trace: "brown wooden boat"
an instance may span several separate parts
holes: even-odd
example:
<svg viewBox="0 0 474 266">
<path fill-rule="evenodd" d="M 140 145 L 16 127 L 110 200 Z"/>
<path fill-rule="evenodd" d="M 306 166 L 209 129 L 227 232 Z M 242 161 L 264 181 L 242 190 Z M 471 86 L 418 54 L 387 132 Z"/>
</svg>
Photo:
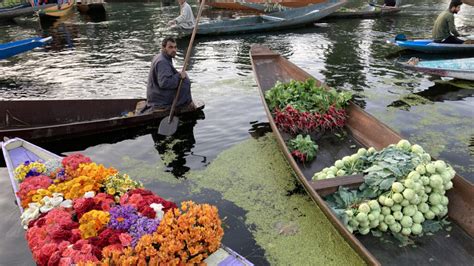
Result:
<svg viewBox="0 0 474 266">
<path fill-rule="evenodd" d="M 143 114 L 135 114 L 136 107 L 144 104 L 144 99 L 91 99 L 89 100 L 18 100 L 10 101 L 4 100 L 0 101 L 0 139 L 6 137 L 11 138 L 18 137 L 28 140 L 43 141 L 67 139 L 86 136 L 94 135 L 148 125 L 159 124 L 160 120 L 169 115 L 169 111 L 159 111 Z M 177 111 L 182 114 L 186 113 L 190 113 L 204 108 L 204 103 L 200 101 L 194 101 L 196 108 L 183 108 Z"/>
<path fill-rule="evenodd" d="M 449 217 L 452 222 L 452 230 L 448 233 L 442 230 L 430 236 L 417 237 L 415 240 L 417 247 L 406 247 L 400 248 L 396 242 L 386 243 L 375 237 L 354 235 L 349 232 L 339 220 L 322 198 L 324 194 L 338 185 L 351 184 L 361 182 L 361 177 L 356 176 L 342 177 L 338 180 L 310 181 L 314 173 L 334 164 L 335 160 L 355 152 L 348 146 L 355 145 L 361 147 L 373 147 L 380 149 L 400 140 L 401 136 L 353 103 L 348 108 L 349 117 L 345 129 L 348 133 L 348 137 L 343 140 L 338 138 L 324 135 L 318 142 L 319 148 L 317 158 L 311 163 L 301 164 L 295 161 L 289 152 L 285 142 L 289 136 L 278 130 L 264 97 L 264 93 L 273 87 L 277 81 L 286 82 L 293 80 L 303 81 L 313 77 L 278 54 L 263 46 L 253 46 L 250 51 L 251 60 L 254 73 L 269 122 L 281 148 L 289 163 L 296 173 L 299 181 L 307 192 L 353 249 L 370 265 L 388 264 L 407 265 L 432 264 L 441 265 L 471 265 L 474 260 L 474 196 L 474 187 L 469 181 L 458 175 L 453 178 L 454 187 L 446 193 L 449 198 Z"/>
<path fill-rule="evenodd" d="M 303 7 L 311 4 L 315 4 L 324 2 L 324 0 L 275 0 L 271 1 L 261 0 L 245 0 L 241 1 L 235 0 L 208 0 L 205 4 L 214 8 L 224 9 L 241 10 L 253 10 L 255 9 L 249 6 L 243 5 L 239 2 L 243 2 L 251 4 L 260 4 L 273 3 L 277 3 L 283 6 L 288 7 Z"/>
<path fill-rule="evenodd" d="M 462 0 L 462 2 L 468 5 L 474 6 L 474 0 Z"/>
</svg>

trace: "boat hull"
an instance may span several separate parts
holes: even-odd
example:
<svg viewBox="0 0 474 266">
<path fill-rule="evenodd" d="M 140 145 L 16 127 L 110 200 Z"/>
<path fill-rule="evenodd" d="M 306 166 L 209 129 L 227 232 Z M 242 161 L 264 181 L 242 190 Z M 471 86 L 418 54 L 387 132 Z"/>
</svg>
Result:
<svg viewBox="0 0 474 266">
<path fill-rule="evenodd" d="M 33 49 L 44 45 L 50 41 L 51 41 L 52 37 L 43 38 L 41 37 L 34 37 L 36 38 L 31 38 L 23 40 L 8 43 L 4 44 L 0 44 L 0 60 L 8 58 L 16 55 Z"/>
<path fill-rule="evenodd" d="M 239 19 L 218 21 L 200 24 L 197 31 L 197 35 L 219 35 L 232 34 L 247 33 L 263 31 L 277 30 L 301 26 L 307 25 L 325 17 L 335 11 L 347 2 L 344 0 L 331 0 L 324 3 L 272 13 L 268 15 L 253 16 Z M 181 32 L 185 34 L 189 34 L 192 32 L 188 30 Z"/>
<path fill-rule="evenodd" d="M 420 61 L 415 66 L 404 62 L 403 66 L 421 72 L 433 75 L 445 77 L 449 77 L 466 80 L 474 81 L 474 58 L 468 58 L 464 59 L 458 59 L 436 60 Z"/>
<path fill-rule="evenodd" d="M 436 43 L 431 40 L 427 39 L 421 39 L 417 40 L 394 40 L 390 42 L 400 47 L 407 49 L 425 53 L 457 53 L 461 55 L 468 53 L 469 54 L 474 54 L 474 44 L 450 44 Z"/>
<path fill-rule="evenodd" d="M 65 16 L 71 14 L 73 10 L 73 8 L 75 4 L 74 0 L 63 0 L 66 1 L 59 5 L 55 5 L 51 7 L 45 8 L 43 9 L 38 13 L 40 17 L 49 18 L 57 18 Z"/>
<path fill-rule="evenodd" d="M 239 4 L 236 0 L 211 0 L 210 1 L 206 1 L 206 5 L 210 6 L 214 8 L 222 9 L 243 10 L 254 10 L 253 8 Z M 306 5 L 321 3 L 325 0 L 282 0 L 280 1 L 274 1 L 283 6 L 294 8 L 308 6 Z M 251 0 L 244 2 L 255 4 L 264 4 L 268 2 L 263 0 Z"/>
<path fill-rule="evenodd" d="M 7 137 L 11 138 L 18 137 L 29 140 L 44 141 L 70 139 L 87 136 L 95 135 L 137 127 L 158 125 L 161 119 L 169 115 L 168 111 L 155 112 L 138 115 L 127 115 L 134 112 L 138 103 L 144 101 L 144 99 L 105 99 L 103 100 L 63 100 L 13 101 L 0 101 L 0 138 Z M 204 108 L 204 103 L 199 101 L 194 101 L 198 111 Z M 179 113 L 191 113 L 197 110 L 185 109 L 179 109 Z M 41 113 L 40 117 L 38 114 L 38 109 Z"/>
<path fill-rule="evenodd" d="M 14 7 L 8 8 L 4 8 L 0 9 L 0 21 L 9 20 L 14 19 L 15 17 L 31 15 L 35 12 L 46 8 L 54 7 L 56 5 L 54 4 L 49 4 L 38 6 L 33 6 L 33 7 L 28 4 L 24 5 L 19 5 Z"/>
<path fill-rule="evenodd" d="M 311 180 L 314 173 L 333 164 L 335 160 L 351 154 L 354 150 L 349 149 L 347 143 L 340 144 L 339 140 L 318 142 L 319 150 L 316 158 L 313 162 L 303 165 L 295 161 L 289 152 L 286 143 L 288 136 L 280 132 L 266 103 L 264 96 L 265 92 L 274 86 L 277 81 L 286 82 L 293 80 L 303 81 L 313 77 L 279 55 L 262 46 L 253 46 L 250 51 L 252 65 L 261 96 L 269 122 L 284 155 L 295 172 L 298 179 L 312 199 L 320 208 L 335 227 L 351 246 L 368 264 L 373 265 L 396 263 L 402 265 L 419 262 L 424 258 L 434 258 L 440 264 L 448 264 L 455 260 L 458 264 L 469 264 L 474 257 L 473 243 L 474 227 L 474 198 L 470 195 L 474 194 L 474 186 L 458 174 L 453 178 L 454 188 L 446 193 L 449 198 L 449 218 L 456 223 L 451 235 L 456 237 L 447 238 L 442 232 L 430 238 L 422 238 L 419 248 L 400 248 L 395 244 L 390 245 L 372 237 L 357 237 L 350 233 L 334 214 L 316 190 L 317 182 Z M 346 141 L 359 147 L 372 147 L 380 149 L 401 140 L 401 136 L 351 102 L 348 108 L 348 120 L 345 129 L 350 133 Z"/>
</svg>

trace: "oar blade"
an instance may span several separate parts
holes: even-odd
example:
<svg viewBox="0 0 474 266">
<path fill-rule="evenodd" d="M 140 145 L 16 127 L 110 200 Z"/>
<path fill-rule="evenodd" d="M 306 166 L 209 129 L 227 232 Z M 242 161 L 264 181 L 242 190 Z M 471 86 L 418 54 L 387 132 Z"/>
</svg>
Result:
<svg viewBox="0 0 474 266">
<path fill-rule="evenodd" d="M 179 120 L 176 116 L 172 116 L 174 117 L 169 122 L 169 117 L 165 117 L 165 118 L 161 120 L 158 130 L 158 134 L 162 135 L 167 136 L 173 135 L 176 131 L 178 126 Z"/>
</svg>

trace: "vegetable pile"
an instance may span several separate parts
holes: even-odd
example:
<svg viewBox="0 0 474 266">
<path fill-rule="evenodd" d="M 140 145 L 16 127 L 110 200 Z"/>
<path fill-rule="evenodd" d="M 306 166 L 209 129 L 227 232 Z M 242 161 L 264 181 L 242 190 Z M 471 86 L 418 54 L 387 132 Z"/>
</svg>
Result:
<svg viewBox="0 0 474 266">
<path fill-rule="evenodd" d="M 347 114 L 345 108 L 352 97 L 351 93 L 343 92 L 338 92 L 333 89 L 328 89 L 317 85 L 315 79 L 309 79 L 303 82 L 293 80 L 288 83 L 277 82 L 273 88 L 266 92 L 265 97 L 269 107 L 272 112 L 276 124 L 279 129 L 294 136 L 301 134 L 310 136 L 315 133 L 321 133 L 327 130 L 342 128 L 346 122 Z M 302 162 L 311 161 L 315 156 L 310 155 L 301 150 L 290 150 L 297 160 Z"/>
<path fill-rule="evenodd" d="M 324 169 L 320 172 L 315 174 L 313 178 L 319 180 L 343 175 L 364 174 L 364 183 L 356 190 L 351 191 L 341 187 L 339 191 L 327 197 L 326 200 L 350 232 L 364 234 L 371 232 L 375 235 L 388 231 L 401 240 L 412 235 L 420 235 L 433 229 L 432 224 L 436 221 L 443 223 L 442 218 L 447 215 L 449 199 L 444 193 L 453 187 L 452 179 L 455 174 L 453 168 L 441 160 L 431 161 L 431 156 L 418 145 L 412 145 L 406 140 L 401 140 L 397 145 L 392 144 L 380 151 L 371 148 L 367 150 L 363 148 L 359 149 L 357 153 L 343 158 L 335 162 L 335 165 Z"/>
</svg>

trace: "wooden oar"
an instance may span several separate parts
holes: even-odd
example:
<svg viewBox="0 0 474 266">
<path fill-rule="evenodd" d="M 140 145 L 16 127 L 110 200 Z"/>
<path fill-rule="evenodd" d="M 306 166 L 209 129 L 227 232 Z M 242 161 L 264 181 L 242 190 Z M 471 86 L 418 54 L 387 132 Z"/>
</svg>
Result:
<svg viewBox="0 0 474 266">
<path fill-rule="evenodd" d="M 169 136 L 176 132 L 179 121 L 179 119 L 174 115 L 181 88 L 183 81 L 184 80 L 180 78 L 175 97 L 172 104 L 169 116 L 163 119 L 160 123 L 158 130 L 158 134 Z M 181 72 L 185 71 L 189 60 L 193 44 L 194 39 L 197 31 L 199 21 L 201 16 L 202 10 L 205 4 L 205 0 L 202 0 L 199 9 L 194 28 L 191 37 L 186 54 L 183 66 Z"/>
</svg>

